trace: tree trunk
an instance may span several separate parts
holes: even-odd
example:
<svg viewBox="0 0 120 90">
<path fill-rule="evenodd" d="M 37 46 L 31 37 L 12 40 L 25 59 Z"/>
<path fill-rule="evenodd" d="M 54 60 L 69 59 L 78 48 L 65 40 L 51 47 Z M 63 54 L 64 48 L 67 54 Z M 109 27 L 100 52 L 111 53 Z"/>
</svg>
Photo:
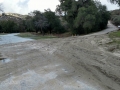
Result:
<svg viewBox="0 0 120 90">
<path fill-rule="evenodd" d="M 43 36 L 44 36 L 44 32 L 41 26 L 41 31 Z"/>
</svg>

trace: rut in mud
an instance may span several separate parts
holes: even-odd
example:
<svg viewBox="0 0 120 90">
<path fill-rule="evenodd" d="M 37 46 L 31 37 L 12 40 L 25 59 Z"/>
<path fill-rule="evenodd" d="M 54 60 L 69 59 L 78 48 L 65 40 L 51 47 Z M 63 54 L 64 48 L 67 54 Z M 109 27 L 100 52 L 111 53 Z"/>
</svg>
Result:
<svg viewBox="0 0 120 90">
<path fill-rule="evenodd" d="M 112 53 L 105 50 L 104 51 L 104 47 L 100 46 L 100 41 L 104 41 L 108 40 L 109 43 L 109 40 L 107 34 L 103 35 L 99 35 L 93 34 L 95 35 L 80 36 L 64 38 L 58 38 L 42 40 L 24 42 L 20 43 L 12 44 L 0 45 L 0 50 L 2 57 L 7 58 L 11 61 L 4 63 L 0 63 L 0 90 L 119 90 L 120 88 L 120 58 L 116 56 Z"/>
</svg>

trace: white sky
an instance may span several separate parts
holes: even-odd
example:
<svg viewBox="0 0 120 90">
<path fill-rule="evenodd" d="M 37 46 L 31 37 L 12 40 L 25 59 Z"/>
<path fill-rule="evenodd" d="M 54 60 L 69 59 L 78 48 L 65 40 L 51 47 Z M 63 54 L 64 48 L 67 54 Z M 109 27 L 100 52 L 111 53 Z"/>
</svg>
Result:
<svg viewBox="0 0 120 90">
<path fill-rule="evenodd" d="M 43 9 L 48 9 L 49 8 L 53 11 L 55 11 L 56 5 L 60 4 L 59 3 L 59 0 L 0 0 L 0 3 L 2 3 L 4 7 L 3 6 L 4 12 L 8 13 L 9 12 L 16 13 L 27 14 L 32 11 L 35 10 L 39 10 L 43 12 L 45 10 Z M 114 5 L 108 2 L 108 0 L 100 0 L 102 4 L 106 5 L 108 9 L 108 10 L 112 10 L 120 8 L 116 5 Z"/>
</svg>

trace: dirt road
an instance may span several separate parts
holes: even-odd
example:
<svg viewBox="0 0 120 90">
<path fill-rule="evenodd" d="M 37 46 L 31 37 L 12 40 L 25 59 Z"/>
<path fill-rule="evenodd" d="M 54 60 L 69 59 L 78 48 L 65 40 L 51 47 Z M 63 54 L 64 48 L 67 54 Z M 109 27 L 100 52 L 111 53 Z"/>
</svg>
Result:
<svg viewBox="0 0 120 90">
<path fill-rule="evenodd" d="M 105 50 L 104 50 L 102 46 L 100 46 L 101 42 L 103 44 L 109 42 L 110 40 L 107 35 L 108 34 L 103 35 L 99 35 L 95 34 L 96 35 L 91 35 L 72 37 L 55 39 L 51 39 L 32 41 L 25 42 L 13 44 L 4 45 L 0 45 L 0 53 L 1 51 L 3 57 L 9 59 L 9 62 L 1 62 L 0 65 L 0 90 L 120 90 L 120 58 Z M 116 30 L 116 27 L 111 30 Z M 114 25 L 110 25 L 110 27 L 112 26 Z"/>
</svg>

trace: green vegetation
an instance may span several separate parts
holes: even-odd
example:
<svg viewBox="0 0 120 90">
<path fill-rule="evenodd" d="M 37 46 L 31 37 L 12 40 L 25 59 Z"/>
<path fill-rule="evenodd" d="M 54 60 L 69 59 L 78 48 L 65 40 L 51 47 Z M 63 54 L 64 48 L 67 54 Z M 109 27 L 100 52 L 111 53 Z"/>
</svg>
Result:
<svg viewBox="0 0 120 90">
<path fill-rule="evenodd" d="M 40 35 L 41 39 L 44 35 L 45 38 L 47 38 L 46 35 L 51 34 L 56 34 L 54 35 L 62 34 L 64 37 L 63 33 L 68 33 L 76 35 L 87 34 L 93 32 L 99 31 L 105 29 L 107 26 L 108 21 L 110 18 L 110 14 L 107 10 L 106 6 L 101 4 L 101 2 L 94 0 L 58 0 L 60 1 L 60 5 L 57 6 L 56 11 L 57 12 L 54 12 L 49 9 L 48 9 L 43 12 L 35 10 L 27 15 L 26 14 L 26 18 L 20 18 L 21 15 L 18 14 L 16 18 L 16 16 L 5 15 L 7 14 L 3 13 L 0 19 L 0 33 L 4 33 L 23 32 L 33 32 L 40 33 Z M 34 38 L 34 35 L 33 36 Z"/>
<path fill-rule="evenodd" d="M 120 9 L 116 10 L 111 11 L 111 19 L 112 23 L 116 25 L 116 26 L 120 25 Z M 119 7 L 120 5 L 120 0 L 109 0 L 110 2 L 114 4 L 118 4 Z"/>
<path fill-rule="evenodd" d="M 114 4 L 118 4 L 120 7 L 120 0 L 107 0 Z"/>
<path fill-rule="evenodd" d="M 116 26 L 120 25 L 120 10 L 118 9 L 119 10 L 115 10 L 111 11 L 111 19 L 112 23 L 116 25 Z"/>
<path fill-rule="evenodd" d="M 59 34 L 60 32 L 60 34 L 65 32 L 65 30 L 61 23 L 60 19 L 58 19 L 60 18 L 55 15 L 55 12 L 53 12 L 49 9 L 47 10 L 45 10 L 44 14 L 47 19 L 49 23 L 48 30 L 49 28 L 49 33 L 55 33 Z"/>
<path fill-rule="evenodd" d="M 85 34 L 98 31 L 105 29 L 107 26 L 108 21 L 110 18 L 110 14 L 107 10 L 106 6 L 101 4 L 99 1 L 87 0 L 60 0 L 60 5 L 58 5 L 56 11 L 59 16 L 60 14 L 63 19 L 64 20 L 68 23 L 69 29 L 73 34 Z"/>
<path fill-rule="evenodd" d="M 41 35 L 37 35 L 32 33 L 21 33 L 16 36 L 18 36 L 26 38 L 36 39 L 34 40 L 43 39 L 54 38 L 58 38 L 56 36 L 50 35 L 43 35 L 45 36 Z"/>
<path fill-rule="evenodd" d="M 112 52 L 117 49 L 120 50 L 120 31 L 115 31 L 117 32 L 113 32 L 109 33 L 109 37 L 110 37 L 112 41 L 106 44 L 110 45 L 109 46 L 108 51 L 111 51 Z"/>
<path fill-rule="evenodd" d="M 13 21 L 9 20 L 7 21 L 1 21 L 0 24 L 0 30 L 1 28 L 0 33 L 4 32 L 5 33 L 11 33 L 19 31 L 17 29 L 19 28 L 16 27 L 16 23 Z"/>
<path fill-rule="evenodd" d="M 115 31 L 117 32 L 113 32 L 108 35 L 111 37 L 113 37 L 120 38 L 120 31 Z"/>
<path fill-rule="evenodd" d="M 113 41 L 110 43 L 115 43 L 120 45 L 120 31 L 115 31 L 117 32 L 111 32 L 109 35 L 109 36 Z"/>
</svg>

